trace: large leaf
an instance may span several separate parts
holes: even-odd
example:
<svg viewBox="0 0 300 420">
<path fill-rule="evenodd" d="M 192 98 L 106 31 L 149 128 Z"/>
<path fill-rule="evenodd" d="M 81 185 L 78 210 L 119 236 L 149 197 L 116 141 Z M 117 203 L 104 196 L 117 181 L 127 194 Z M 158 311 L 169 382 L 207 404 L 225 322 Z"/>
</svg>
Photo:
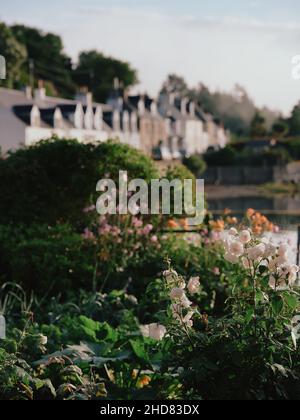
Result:
<svg viewBox="0 0 300 420">
<path fill-rule="evenodd" d="M 284 302 L 282 297 L 279 295 L 277 295 L 273 297 L 271 301 L 272 309 L 275 315 L 280 315 L 282 311 L 284 306 Z"/>
</svg>

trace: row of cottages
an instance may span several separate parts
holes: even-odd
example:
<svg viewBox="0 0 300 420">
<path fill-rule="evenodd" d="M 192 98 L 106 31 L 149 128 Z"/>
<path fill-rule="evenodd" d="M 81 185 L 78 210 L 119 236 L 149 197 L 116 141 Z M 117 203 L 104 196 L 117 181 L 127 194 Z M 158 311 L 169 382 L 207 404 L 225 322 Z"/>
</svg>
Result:
<svg viewBox="0 0 300 420">
<path fill-rule="evenodd" d="M 146 95 L 129 96 L 121 90 L 115 89 L 111 94 L 107 103 L 112 108 L 121 112 L 127 110 L 137 113 L 139 120 L 139 128 L 141 147 L 146 154 L 151 155 L 158 147 L 160 150 L 160 154 L 163 159 L 176 159 L 185 155 L 202 154 L 209 148 L 219 149 L 224 148 L 229 141 L 229 133 L 226 132 L 222 124 L 216 121 L 212 115 L 206 113 L 194 102 L 169 93 L 161 93 L 157 101 Z"/>
<path fill-rule="evenodd" d="M 116 138 L 122 142 L 139 149 L 148 155 L 168 160 L 181 157 L 184 155 L 201 154 L 209 148 L 223 148 L 229 139 L 221 125 L 216 123 L 211 115 L 206 114 L 193 102 L 177 97 L 173 94 L 161 94 L 157 101 L 146 95 L 129 96 L 118 89 L 113 89 L 106 104 L 94 103 L 90 93 L 81 93 L 73 100 L 58 98 L 48 97 L 44 88 L 40 86 L 33 95 L 28 88 L 25 92 L 0 88 L 0 143 L 2 154 L 22 146 L 30 146 L 41 140 L 56 136 L 60 138 L 75 138 L 84 143 L 95 142 L 101 142 Z"/>
<path fill-rule="evenodd" d="M 35 91 L 33 97 L 30 90 L 22 91 L 0 88 L 0 143 L 1 151 L 4 155 L 7 151 L 16 149 L 22 146 L 30 146 L 44 139 L 48 139 L 54 136 L 67 139 L 74 138 L 83 143 L 101 142 L 116 138 L 122 142 L 140 149 L 141 145 L 137 113 L 128 109 L 119 111 L 105 104 L 94 103 L 90 93 L 78 94 L 75 100 L 69 100 L 60 98 L 48 97 L 44 88 L 41 87 Z"/>
</svg>

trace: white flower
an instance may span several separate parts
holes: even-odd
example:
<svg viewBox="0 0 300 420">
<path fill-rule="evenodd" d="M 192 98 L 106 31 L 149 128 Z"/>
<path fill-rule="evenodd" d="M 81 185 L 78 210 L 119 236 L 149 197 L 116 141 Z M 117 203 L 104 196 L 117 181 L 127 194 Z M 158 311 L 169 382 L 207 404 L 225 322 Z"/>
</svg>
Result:
<svg viewBox="0 0 300 420">
<path fill-rule="evenodd" d="M 248 249 L 247 252 L 248 258 L 253 261 L 257 261 L 258 260 L 264 256 L 266 248 L 265 244 L 262 243 L 260 244 Z"/>
<path fill-rule="evenodd" d="M 229 249 L 230 253 L 238 257 L 242 256 L 244 253 L 244 247 L 242 243 L 238 241 L 234 241 L 230 244 Z"/>
<path fill-rule="evenodd" d="M 237 236 L 238 234 L 238 232 L 236 228 L 231 228 L 228 233 L 230 236 Z"/>
<path fill-rule="evenodd" d="M 176 271 L 172 270 L 167 270 L 163 272 L 163 275 L 167 281 L 168 282 L 170 282 L 178 277 L 178 275 Z"/>
<path fill-rule="evenodd" d="M 192 328 L 193 326 L 193 322 L 192 318 L 194 314 L 194 312 L 190 312 L 183 318 L 183 322 L 188 328 Z"/>
<path fill-rule="evenodd" d="M 177 299 L 179 300 L 183 298 L 185 294 L 182 288 L 176 288 L 172 289 L 172 290 L 170 294 L 170 298 L 173 300 L 177 300 Z"/>
<path fill-rule="evenodd" d="M 183 306 L 181 307 L 188 308 L 192 305 L 192 302 L 188 299 L 186 295 L 184 294 L 182 298 L 180 300 L 180 304 Z"/>
<path fill-rule="evenodd" d="M 276 289 L 281 290 L 285 289 L 289 286 L 293 286 L 297 279 L 297 274 L 299 271 L 299 267 L 295 265 L 291 265 L 285 264 L 286 265 L 282 265 L 276 269 L 275 273 L 270 276 L 270 279 L 269 284 L 272 289 Z"/>
<path fill-rule="evenodd" d="M 266 242 L 265 245 L 265 252 L 263 257 L 265 258 L 269 258 L 275 255 L 277 250 L 276 246 L 271 243 Z"/>
<path fill-rule="evenodd" d="M 188 289 L 191 294 L 195 294 L 199 292 L 200 286 L 200 281 L 199 277 L 195 277 L 191 278 L 188 284 Z"/>
<path fill-rule="evenodd" d="M 239 262 L 239 258 L 237 256 L 227 252 L 224 257 L 227 261 L 233 264 L 237 264 Z"/>
<path fill-rule="evenodd" d="M 43 335 L 40 335 L 39 340 L 40 338 L 40 345 L 45 346 L 47 345 L 48 341 L 48 337 Z"/>
<path fill-rule="evenodd" d="M 244 230 L 240 233 L 239 237 L 240 241 L 244 244 L 246 244 L 250 242 L 251 240 L 251 235 L 249 231 L 250 230 Z"/>
<path fill-rule="evenodd" d="M 155 340 L 160 341 L 163 339 L 166 334 L 167 331 L 165 327 L 156 323 L 155 323 L 148 325 L 140 326 L 140 330 L 143 336 L 145 337 L 149 337 Z"/>
</svg>

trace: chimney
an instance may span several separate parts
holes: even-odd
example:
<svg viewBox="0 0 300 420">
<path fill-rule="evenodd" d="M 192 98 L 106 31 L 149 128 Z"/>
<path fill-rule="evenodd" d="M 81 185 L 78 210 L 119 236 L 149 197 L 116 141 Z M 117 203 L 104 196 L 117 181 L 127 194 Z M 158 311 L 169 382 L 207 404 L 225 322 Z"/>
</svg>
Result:
<svg viewBox="0 0 300 420">
<path fill-rule="evenodd" d="M 76 95 L 75 100 L 79 102 L 84 106 L 92 106 L 93 104 L 93 96 L 91 92 L 89 92 L 87 88 L 82 88 Z"/>
<path fill-rule="evenodd" d="M 32 98 L 32 88 L 30 86 L 26 86 L 25 89 L 25 93 L 24 91 L 26 99 L 31 100 Z"/>
<path fill-rule="evenodd" d="M 39 80 L 38 85 L 38 89 L 35 90 L 35 100 L 38 101 L 44 101 L 46 98 L 46 89 L 45 89 L 43 80 Z"/>
<path fill-rule="evenodd" d="M 181 101 L 181 113 L 184 117 L 187 113 L 187 99 L 185 98 L 184 97 Z"/>
</svg>

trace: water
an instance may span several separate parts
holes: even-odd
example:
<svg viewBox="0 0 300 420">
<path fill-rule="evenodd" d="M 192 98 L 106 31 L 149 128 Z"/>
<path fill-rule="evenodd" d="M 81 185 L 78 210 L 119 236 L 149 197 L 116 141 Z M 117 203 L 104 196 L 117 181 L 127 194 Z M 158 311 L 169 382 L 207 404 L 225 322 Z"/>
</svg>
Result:
<svg viewBox="0 0 300 420">
<path fill-rule="evenodd" d="M 266 197 L 261 195 L 261 196 L 242 197 L 214 198 L 209 197 L 207 201 L 209 209 L 211 212 L 217 215 L 223 212 L 226 207 L 232 210 L 234 216 L 242 218 L 248 209 L 252 208 L 262 213 L 270 219 L 274 224 L 279 226 L 282 229 L 290 231 L 296 231 L 298 226 L 300 223 L 300 196 L 282 196 Z"/>
</svg>

